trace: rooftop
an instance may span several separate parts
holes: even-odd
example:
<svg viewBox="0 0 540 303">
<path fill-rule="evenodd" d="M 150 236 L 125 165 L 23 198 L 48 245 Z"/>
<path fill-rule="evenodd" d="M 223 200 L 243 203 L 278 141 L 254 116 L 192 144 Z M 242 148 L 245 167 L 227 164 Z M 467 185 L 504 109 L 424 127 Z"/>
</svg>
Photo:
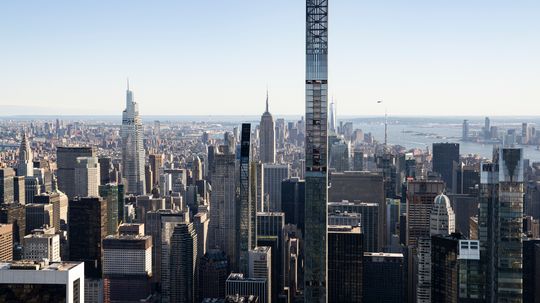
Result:
<svg viewBox="0 0 540 303">
<path fill-rule="evenodd" d="M 0 270 L 30 270 L 53 271 L 68 271 L 78 265 L 83 264 L 83 262 L 60 262 L 50 263 L 41 261 L 19 260 L 21 261 L 0 262 Z"/>
</svg>

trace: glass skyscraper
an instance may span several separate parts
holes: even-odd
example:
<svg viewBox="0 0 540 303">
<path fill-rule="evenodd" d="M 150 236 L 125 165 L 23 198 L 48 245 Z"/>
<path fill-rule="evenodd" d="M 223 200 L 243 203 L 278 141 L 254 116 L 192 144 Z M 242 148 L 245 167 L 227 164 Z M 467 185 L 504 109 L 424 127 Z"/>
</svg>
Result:
<svg viewBox="0 0 540 303">
<path fill-rule="evenodd" d="M 128 85 L 126 95 L 126 108 L 123 112 L 122 119 L 121 137 L 122 139 L 122 160 L 123 178 L 125 178 L 127 182 L 126 192 L 139 195 L 142 195 L 146 193 L 145 186 L 145 156 L 143 144 L 143 128 L 141 119 L 139 115 L 138 105 L 133 98 L 133 93 L 129 88 L 129 83 Z"/>
<path fill-rule="evenodd" d="M 306 159 L 305 170 L 305 192 L 306 196 L 305 203 L 305 297 L 305 302 L 327 302 L 327 204 L 328 182 L 327 162 L 328 144 L 327 97 L 328 93 L 327 72 L 328 38 L 328 0 L 306 0 L 306 134 L 305 155 Z"/>
</svg>

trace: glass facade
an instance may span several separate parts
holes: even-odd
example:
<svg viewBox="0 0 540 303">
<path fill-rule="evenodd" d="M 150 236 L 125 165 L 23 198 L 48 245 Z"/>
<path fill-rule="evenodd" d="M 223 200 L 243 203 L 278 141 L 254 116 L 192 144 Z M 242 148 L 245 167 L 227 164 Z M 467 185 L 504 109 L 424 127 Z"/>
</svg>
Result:
<svg viewBox="0 0 540 303">
<path fill-rule="evenodd" d="M 327 169 L 328 139 L 327 133 L 328 129 L 328 102 L 327 65 L 328 43 L 328 0 L 306 0 L 306 141 L 306 170 L 305 177 L 306 183 L 305 196 L 305 272 L 305 302 L 327 302 L 327 197 L 328 178 Z"/>
<path fill-rule="evenodd" d="M 0 302 L 4 302 L 47 303 L 66 303 L 66 285 L 62 284 L 0 284 Z"/>
</svg>

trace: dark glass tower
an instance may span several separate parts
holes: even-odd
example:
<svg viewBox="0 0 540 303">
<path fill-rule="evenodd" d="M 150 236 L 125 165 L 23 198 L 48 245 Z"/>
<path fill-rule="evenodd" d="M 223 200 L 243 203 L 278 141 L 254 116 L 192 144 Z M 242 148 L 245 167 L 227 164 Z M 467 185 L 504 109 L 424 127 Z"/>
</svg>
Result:
<svg viewBox="0 0 540 303">
<path fill-rule="evenodd" d="M 328 19 L 328 0 L 306 0 L 306 122 L 305 179 L 306 187 L 305 192 L 306 196 L 305 203 L 305 289 L 305 302 L 327 302 L 327 197 L 328 187 L 327 156 L 328 150 L 327 91 Z"/>
<path fill-rule="evenodd" d="M 452 181 L 453 165 L 454 162 L 459 163 L 460 160 L 459 155 L 459 143 L 433 143 L 433 171 L 440 174 L 442 179 L 446 185 L 446 189 L 450 191 L 454 189 L 454 185 Z"/>
<path fill-rule="evenodd" d="M 252 203 L 250 196 L 250 180 L 249 176 L 250 164 L 250 144 L 251 128 L 249 123 L 243 123 L 241 131 L 240 162 L 240 175 L 238 203 L 237 226 L 239 230 L 239 239 L 236 244 L 239 245 L 239 264 L 241 273 L 248 273 L 248 254 L 249 250 L 254 249 L 256 245 L 256 234 L 255 230 L 256 226 L 253 209 L 257 206 Z"/>
</svg>

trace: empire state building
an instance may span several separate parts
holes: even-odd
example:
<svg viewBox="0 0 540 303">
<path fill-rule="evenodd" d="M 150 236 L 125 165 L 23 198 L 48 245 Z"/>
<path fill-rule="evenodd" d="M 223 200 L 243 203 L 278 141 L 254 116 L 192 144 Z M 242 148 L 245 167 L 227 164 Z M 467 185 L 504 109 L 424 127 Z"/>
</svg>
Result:
<svg viewBox="0 0 540 303">
<path fill-rule="evenodd" d="M 128 83 L 126 94 L 126 108 L 123 112 L 122 117 L 121 137 L 122 141 L 122 169 L 123 177 L 126 181 L 126 192 L 138 195 L 145 194 L 145 172 L 144 168 L 145 162 L 145 157 L 143 143 L 143 128 L 140 116 L 139 115 L 138 104 L 133 99 L 133 93 L 129 88 L 129 81 Z"/>
</svg>

